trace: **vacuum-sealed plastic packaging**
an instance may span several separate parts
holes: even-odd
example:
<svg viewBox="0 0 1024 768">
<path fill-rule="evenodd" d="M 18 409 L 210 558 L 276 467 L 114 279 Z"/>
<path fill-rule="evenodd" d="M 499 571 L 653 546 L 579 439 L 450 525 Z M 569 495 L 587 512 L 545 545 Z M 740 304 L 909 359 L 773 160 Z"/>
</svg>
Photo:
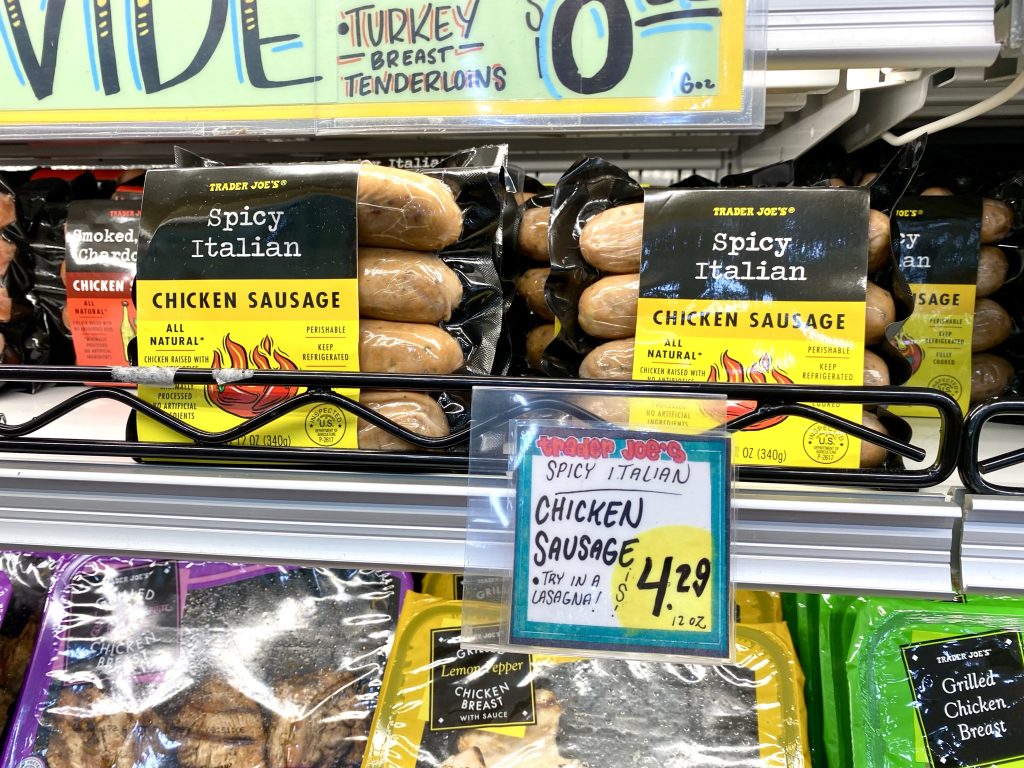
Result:
<svg viewBox="0 0 1024 768">
<path fill-rule="evenodd" d="M 737 629 L 737 664 L 725 666 L 699 666 L 482 652 L 460 648 L 462 603 L 409 594 L 380 697 L 364 768 L 569 768 L 628 765 L 640 768 L 680 768 L 695 765 L 736 766 L 806 766 L 806 731 L 802 695 L 802 677 L 785 625 L 740 625 Z"/>
<path fill-rule="evenodd" d="M 785 620 L 791 634 L 805 679 L 804 694 L 807 711 L 808 733 L 808 747 L 813 765 L 823 765 L 825 760 L 825 749 L 823 741 L 823 722 L 821 669 L 821 656 L 819 650 L 818 611 L 818 595 L 801 593 L 784 593 L 781 597 L 782 608 Z"/>
<path fill-rule="evenodd" d="M 0 657 L 0 732 L 2 732 L 6 721 L 7 712 L 15 695 L 4 685 L 7 671 L 6 659 L 7 653 Z M 4 573 L 0 572 L 0 627 L 2 627 L 12 595 L 12 591 L 10 581 Z"/>
<path fill-rule="evenodd" d="M 860 767 L 1015 765 L 1024 758 L 1024 603 L 1013 601 L 942 602 L 902 599 L 868 598 L 857 610 L 845 663 L 848 680 L 853 766 Z"/>
<path fill-rule="evenodd" d="M 514 248 L 507 249 L 514 259 L 513 269 L 515 296 L 506 314 L 506 325 L 510 327 L 513 355 L 511 372 L 535 375 L 542 371 L 542 356 L 547 346 L 558 334 L 555 315 L 546 302 L 545 283 L 550 273 L 549 234 L 552 196 L 551 191 L 531 177 L 525 177 L 523 191 L 515 195 L 518 204 L 514 220 Z"/>
<path fill-rule="evenodd" d="M 845 595 L 826 595 L 816 598 L 817 625 L 811 629 L 816 633 L 819 658 L 820 701 L 822 712 L 822 731 L 824 747 L 829 765 L 839 767 L 852 765 L 852 741 L 854 737 L 850 722 L 850 698 L 845 663 L 850 648 L 852 627 L 863 602 L 862 598 Z"/>
<path fill-rule="evenodd" d="M 546 302 L 558 320 L 558 333 L 542 354 L 542 366 L 551 375 L 618 380 L 836 386 L 905 382 L 911 369 L 893 340 L 913 308 L 912 296 L 896 264 L 892 214 L 919 161 L 919 146 L 903 149 L 871 189 L 794 187 L 794 169 L 791 163 L 725 179 L 721 187 L 644 188 L 624 171 L 598 158 L 583 158 L 563 175 L 554 193 L 550 231 L 551 269 L 545 285 Z M 735 436 L 737 463 L 843 469 L 897 465 L 898 459 L 828 426 L 797 417 L 782 416 L 750 425 Z M 822 409 L 854 422 L 875 420 L 857 404 L 825 404 Z M 758 404 L 751 400 L 730 402 L 731 419 L 750 413 Z M 693 417 L 680 416 L 680 426 L 692 426 Z"/>
<path fill-rule="evenodd" d="M 112 557 L 84 557 L 73 560 L 60 572 L 49 600 L 40 637 L 4 756 L 3 765 L 24 765 L 33 758 L 50 768 L 85 766 L 208 768 L 282 768 L 304 766 L 351 768 L 360 765 L 407 576 L 379 571 L 274 567 L 201 562 L 174 562 Z"/>
<path fill-rule="evenodd" d="M 140 366 L 338 371 L 447 375 L 453 373 L 487 374 L 508 368 L 507 349 L 499 356 L 502 319 L 506 300 L 500 273 L 505 216 L 511 204 L 503 179 L 504 147 L 485 147 L 457 153 L 422 173 L 358 162 L 226 167 L 178 150 L 179 168 L 147 173 L 140 231 L 137 282 Z M 173 392 L 140 388 L 141 396 L 181 420 L 210 430 L 227 429 L 273 408 L 303 391 L 295 387 L 266 387 L 236 381 L 208 388 L 180 386 Z M 312 404 L 282 416 L 247 437 L 247 445 L 381 449 L 412 448 L 381 430 L 327 404 Z M 443 437 L 466 421 L 465 406 L 454 396 L 402 392 L 404 407 L 389 400 L 387 417 L 425 437 Z M 140 417 L 137 432 L 141 440 L 182 441 L 172 430 Z M 347 397 L 363 399 L 356 390 L 338 390 Z M 379 397 L 364 403 L 381 412 Z M 435 405 L 412 403 L 424 397 Z"/>
</svg>

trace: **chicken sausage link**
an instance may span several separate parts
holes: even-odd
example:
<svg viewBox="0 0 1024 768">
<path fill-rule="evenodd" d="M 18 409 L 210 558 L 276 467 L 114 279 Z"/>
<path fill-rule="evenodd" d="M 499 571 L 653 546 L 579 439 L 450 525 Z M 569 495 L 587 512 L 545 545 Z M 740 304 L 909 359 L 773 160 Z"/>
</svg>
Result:
<svg viewBox="0 0 1024 768">
<path fill-rule="evenodd" d="M 444 437 L 450 433 L 450 428 L 443 409 L 432 397 L 416 392 L 365 391 L 360 394 L 360 403 L 408 430 L 426 437 Z M 417 450 L 411 444 L 360 418 L 358 422 L 358 444 L 361 449 L 382 450 Z"/>
<path fill-rule="evenodd" d="M 405 323 L 375 320 L 361 320 L 360 325 L 360 343 L 359 347 L 360 369 L 364 372 L 423 374 L 450 374 L 459 369 L 464 363 L 462 348 L 451 335 L 436 326 L 416 323 Z"/>
<path fill-rule="evenodd" d="M 546 320 L 554 320 L 554 314 L 547 304 L 545 294 L 545 284 L 550 272 L 550 268 L 535 268 L 526 271 L 516 279 L 516 292 L 525 299 L 530 310 Z"/>
<path fill-rule="evenodd" d="M 636 326 L 639 291 L 639 273 L 606 277 L 589 286 L 582 294 L 579 301 L 578 314 L 580 327 L 591 336 L 604 339 L 618 339 L 634 336 Z"/>
<path fill-rule="evenodd" d="M 361 315 L 372 319 L 436 324 L 450 319 L 453 311 L 462 301 L 463 287 L 456 273 L 435 255 L 405 250 L 377 248 L 359 248 L 359 310 Z"/>
<path fill-rule="evenodd" d="M 457 241 L 462 231 L 462 213 L 450 188 L 440 180 L 414 172 L 363 163 L 360 169 L 358 193 L 358 235 L 360 244 L 425 251 L 437 251 Z"/>
</svg>

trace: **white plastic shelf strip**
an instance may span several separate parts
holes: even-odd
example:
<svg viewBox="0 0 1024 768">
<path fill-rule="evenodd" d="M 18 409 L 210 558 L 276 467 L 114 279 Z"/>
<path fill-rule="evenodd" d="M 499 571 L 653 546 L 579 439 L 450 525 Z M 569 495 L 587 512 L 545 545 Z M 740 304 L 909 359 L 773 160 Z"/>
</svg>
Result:
<svg viewBox="0 0 1024 768">
<path fill-rule="evenodd" d="M 994 34 L 994 8 L 992 0 L 907 0 L 885 3 L 874 0 L 845 0 L 841 2 L 825 2 L 821 0 L 769 0 L 767 19 L 768 64 L 770 69 L 793 69 L 878 67 L 923 69 L 937 67 L 989 65 L 999 51 Z"/>
<path fill-rule="evenodd" d="M 1024 595 L 1024 500 L 1019 498 L 966 495 L 965 501 L 960 564 L 963 589 L 966 593 Z"/>
<path fill-rule="evenodd" d="M 463 568 L 468 484 L 487 489 L 482 480 L 451 476 L 345 474 L 290 470 L 10 461 L 0 467 L 0 547 L 303 564 L 337 564 L 456 572 Z M 791 590 L 945 596 L 952 592 L 950 560 L 954 528 L 960 517 L 960 508 L 939 495 L 841 492 L 778 491 L 751 487 L 738 491 L 734 562 L 740 586 Z M 506 493 L 502 487 L 490 486 L 490 493 Z"/>
</svg>

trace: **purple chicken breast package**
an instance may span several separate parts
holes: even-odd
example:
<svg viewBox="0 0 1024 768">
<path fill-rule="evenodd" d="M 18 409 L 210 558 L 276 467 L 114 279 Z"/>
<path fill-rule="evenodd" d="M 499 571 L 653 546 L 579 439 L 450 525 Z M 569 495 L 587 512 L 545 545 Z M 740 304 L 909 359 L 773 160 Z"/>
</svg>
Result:
<svg viewBox="0 0 1024 768">
<path fill-rule="evenodd" d="M 79 557 L 59 572 L 46 605 L 40 636 L 3 755 L 2 766 L 30 768 L 354 768 L 360 765 L 403 594 L 409 586 L 409 575 L 383 571 L 264 566 L 109 557 Z"/>
<path fill-rule="evenodd" d="M 69 555 L 16 551 L 0 551 L 0 573 L 9 585 L 5 614 L 0 622 L 0 732 L 6 733 L 7 724 L 22 687 L 23 680 L 36 643 L 45 602 L 55 574 L 63 564 L 71 559 Z"/>
<path fill-rule="evenodd" d="M 0 571 L 0 625 L 3 622 L 11 596 L 11 585 L 7 576 Z"/>
</svg>

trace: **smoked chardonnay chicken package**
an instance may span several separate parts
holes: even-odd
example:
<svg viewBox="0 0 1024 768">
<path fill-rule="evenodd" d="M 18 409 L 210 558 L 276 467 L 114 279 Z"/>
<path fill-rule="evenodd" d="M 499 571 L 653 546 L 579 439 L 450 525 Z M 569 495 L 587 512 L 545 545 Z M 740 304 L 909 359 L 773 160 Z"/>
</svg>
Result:
<svg viewBox="0 0 1024 768">
<path fill-rule="evenodd" d="M 1024 605 L 1019 600 L 950 602 L 871 598 L 861 601 L 853 621 L 845 660 L 853 765 L 857 768 L 897 768 L 915 766 L 974 766 L 1015 765 L 1024 759 Z"/>
<path fill-rule="evenodd" d="M 736 632 L 738 663 L 726 666 L 698 666 L 483 652 L 460 648 L 462 603 L 410 594 L 407 600 L 380 696 L 363 768 L 581 768 L 585 766 L 634 766 L 638 768 L 676 768 L 709 764 L 724 767 L 808 766 L 801 674 L 784 624 L 740 625 Z"/>
<path fill-rule="evenodd" d="M 487 374 L 508 364 L 495 358 L 505 301 L 500 276 L 503 216 L 508 199 L 502 175 L 503 146 L 463 151 L 423 174 L 358 162 L 232 167 L 203 162 L 191 167 L 148 172 L 145 183 L 135 288 L 137 311 L 139 366 L 233 369 L 243 372 L 211 387 L 140 388 L 141 396 L 186 423 L 212 430 L 226 429 L 266 412 L 301 392 L 298 387 L 248 385 L 244 371 L 252 369 L 342 371 L 443 375 L 457 373 Z M 332 405 L 316 404 L 294 410 L 246 437 L 244 445 L 408 450 L 408 444 Z M 412 431 L 428 437 L 444 437 L 466 410 L 457 398 L 416 392 L 338 391 Z M 142 440 L 182 441 L 174 432 L 140 416 L 136 432 Z"/>
<path fill-rule="evenodd" d="M 0 733 L 6 732 L 10 715 L 18 698 L 39 632 L 45 601 L 56 571 L 70 558 L 62 555 L 8 551 L 0 552 L 0 576 L 10 586 L 6 613 L 0 621 Z"/>
<path fill-rule="evenodd" d="M 135 311 L 131 290 L 136 271 L 139 219 L 141 212 L 141 192 L 121 191 L 117 200 L 76 201 L 70 204 L 66 232 L 66 255 L 63 275 L 67 291 L 67 325 L 72 333 L 77 364 L 89 366 L 123 366 L 129 364 L 128 345 L 135 336 Z"/>
<path fill-rule="evenodd" d="M 891 213 L 912 175 L 920 154 L 916 146 L 899 153 L 871 190 L 764 186 L 792 182 L 792 165 L 729 179 L 730 188 L 695 187 L 645 190 L 622 170 L 596 158 L 581 160 L 562 177 L 553 196 L 551 228 L 551 272 L 545 287 L 547 300 L 559 322 L 559 334 L 543 353 L 542 366 L 552 375 L 616 380 L 882 386 L 904 382 L 911 371 L 893 341 L 913 307 L 911 295 L 896 266 Z M 898 461 L 886 452 L 822 424 L 783 415 L 749 427 L 734 437 L 738 463 L 850 469 Z M 858 405 L 828 405 L 826 411 L 906 439 L 906 424 L 890 416 L 869 412 Z M 699 423 L 681 413 L 669 420 L 654 413 L 637 416 L 649 423 L 693 427 Z M 730 419 L 751 412 L 756 402 L 731 401 Z"/>
<path fill-rule="evenodd" d="M 83 557 L 74 559 L 59 575 L 47 605 L 42 631 L 3 758 L 4 766 L 155 768 L 289 768 L 293 767 L 354 768 L 360 765 L 406 581 L 405 576 L 377 571 L 275 567 L 106 557 Z"/>
</svg>

